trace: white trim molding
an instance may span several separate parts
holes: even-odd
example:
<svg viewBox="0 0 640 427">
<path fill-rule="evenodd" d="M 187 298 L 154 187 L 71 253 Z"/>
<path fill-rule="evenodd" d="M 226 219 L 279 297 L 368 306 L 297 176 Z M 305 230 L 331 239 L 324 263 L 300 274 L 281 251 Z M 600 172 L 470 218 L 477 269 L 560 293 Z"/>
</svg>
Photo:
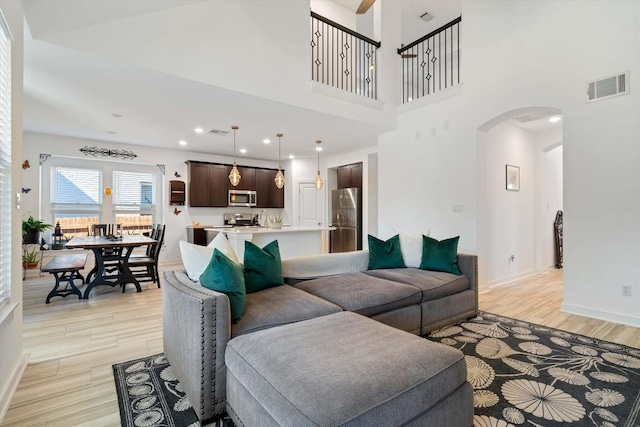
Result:
<svg viewBox="0 0 640 427">
<path fill-rule="evenodd" d="M 585 307 L 562 303 L 561 308 L 561 312 L 569 314 L 573 314 L 603 320 L 626 325 L 636 327 L 640 327 L 640 317 L 630 316 L 587 308 Z"/>
<path fill-rule="evenodd" d="M 9 380 L 5 389 L 0 391 L 0 423 L 1 425 L 7 412 L 13 397 L 17 389 L 28 363 L 28 354 L 23 354 L 19 362 L 9 377 Z"/>
</svg>

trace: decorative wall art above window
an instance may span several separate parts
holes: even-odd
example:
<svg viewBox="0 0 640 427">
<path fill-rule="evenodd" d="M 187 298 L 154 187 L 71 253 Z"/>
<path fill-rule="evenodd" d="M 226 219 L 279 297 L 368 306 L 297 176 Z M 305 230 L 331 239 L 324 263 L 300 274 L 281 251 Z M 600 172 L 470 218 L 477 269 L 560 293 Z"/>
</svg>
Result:
<svg viewBox="0 0 640 427">
<path fill-rule="evenodd" d="M 99 148 L 95 146 L 91 147 L 86 146 L 78 150 L 87 156 L 98 157 L 111 157 L 120 159 L 129 160 L 136 158 L 138 156 L 133 152 L 131 151 L 114 149 L 114 150 L 103 148 Z"/>
</svg>

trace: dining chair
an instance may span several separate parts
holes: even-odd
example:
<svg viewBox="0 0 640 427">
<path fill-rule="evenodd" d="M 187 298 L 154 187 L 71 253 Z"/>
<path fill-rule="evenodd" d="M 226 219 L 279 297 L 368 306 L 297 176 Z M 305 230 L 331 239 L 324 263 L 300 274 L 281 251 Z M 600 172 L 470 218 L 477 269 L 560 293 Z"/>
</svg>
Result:
<svg viewBox="0 0 640 427">
<path fill-rule="evenodd" d="M 123 229 L 123 223 L 118 223 L 116 224 L 92 224 L 91 231 L 91 235 L 97 236 L 122 235 Z"/>
<path fill-rule="evenodd" d="M 115 272 L 121 273 L 120 272 L 121 267 L 120 262 L 122 252 L 122 248 L 104 248 L 102 252 L 105 268 L 105 272 L 111 274 Z M 89 227 L 91 235 L 96 236 L 122 235 L 123 227 L 123 223 L 111 224 L 102 224 L 94 223 Z M 96 273 L 95 268 L 88 273 L 87 280 L 89 282 Z"/>
<path fill-rule="evenodd" d="M 164 238 L 166 225 L 158 225 L 158 227 L 153 230 L 150 237 L 158 242 L 149 246 L 145 255 L 130 256 L 128 265 L 134 277 L 140 282 L 150 282 L 157 283 L 158 288 L 161 288 L 158 267 L 158 261 Z"/>
</svg>

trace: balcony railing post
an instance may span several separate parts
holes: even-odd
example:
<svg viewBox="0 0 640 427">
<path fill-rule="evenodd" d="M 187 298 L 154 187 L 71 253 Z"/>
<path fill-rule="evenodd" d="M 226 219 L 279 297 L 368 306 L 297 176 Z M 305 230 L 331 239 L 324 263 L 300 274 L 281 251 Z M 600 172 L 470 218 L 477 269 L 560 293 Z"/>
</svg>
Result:
<svg viewBox="0 0 640 427">
<path fill-rule="evenodd" d="M 435 93 L 460 83 L 460 25 L 462 18 L 458 17 L 449 23 L 402 48 L 397 49 L 402 58 L 402 102 L 406 103 L 421 97 Z"/>
<path fill-rule="evenodd" d="M 311 16 L 312 80 L 369 98 L 376 99 L 377 93 L 376 80 L 376 70 L 377 50 L 380 46 L 380 41 L 379 43 L 311 11 Z"/>
</svg>

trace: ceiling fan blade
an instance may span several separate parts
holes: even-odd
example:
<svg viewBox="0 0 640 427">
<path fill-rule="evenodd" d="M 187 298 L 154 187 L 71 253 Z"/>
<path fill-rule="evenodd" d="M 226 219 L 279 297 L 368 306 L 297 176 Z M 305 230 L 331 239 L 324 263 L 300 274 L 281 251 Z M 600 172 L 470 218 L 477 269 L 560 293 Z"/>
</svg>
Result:
<svg viewBox="0 0 640 427">
<path fill-rule="evenodd" d="M 374 4 L 375 0 L 362 0 L 356 12 L 356 14 L 365 14 L 373 4 Z"/>
<path fill-rule="evenodd" d="M 401 54 L 401 56 L 403 59 L 414 58 L 415 58 L 419 55 L 415 54 Z"/>
</svg>

